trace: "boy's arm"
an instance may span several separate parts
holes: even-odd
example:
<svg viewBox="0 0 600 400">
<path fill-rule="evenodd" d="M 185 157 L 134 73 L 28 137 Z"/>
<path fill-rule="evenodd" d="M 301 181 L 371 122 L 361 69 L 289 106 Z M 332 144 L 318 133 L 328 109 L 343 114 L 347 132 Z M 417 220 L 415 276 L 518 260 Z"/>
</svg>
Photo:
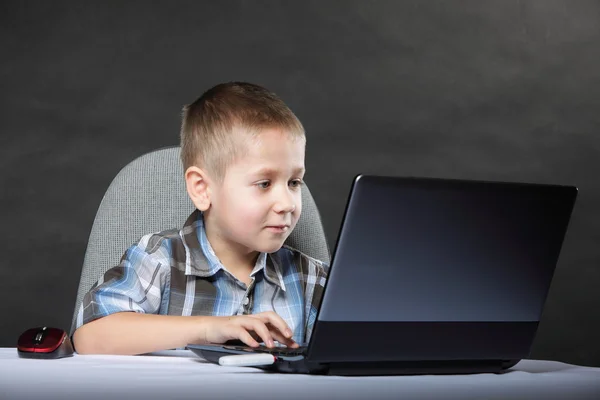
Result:
<svg viewBox="0 0 600 400">
<path fill-rule="evenodd" d="M 193 332 L 197 331 L 198 317 L 188 317 L 148 314 L 132 312 L 119 312 L 95 320 L 86 324 L 77 329 L 73 336 L 73 343 L 76 350 L 79 354 L 118 354 L 129 355 L 146 353 L 161 350 L 182 347 L 189 343 L 194 343 Z"/>
<path fill-rule="evenodd" d="M 222 343 L 231 339 L 239 339 L 251 346 L 258 346 L 256 339 L 262 339 L 269 347 L 274 339 L 291 347 L 298 346 L 290 339 L 292 334 L 283 319 L 271 312 L 248 316 L 221 317 L 203 316 L 179 316 L 159 315 L 163 297 L 168 295 L 168 275 L 170 271 L 167 255 L 155 250 L 152 254 L 146 252 L 148 237 L 144 237 L 139 244 L 131 247 L 124 255 L 119 266 L 107 271 L 99 282 L 84 297 L 74 326 L 73 343 L 76 351 L 81 354 L 139 354 L 162 350 L 182 347 L 192 343 Z"/>
<path fill-rule="evenodd" d="M 159 251 L 149 253 L 145 250 L 152 235 L 147 235 L 141 239 L 139 243 L 130 247 L 123 256 L 119 265 L 106 271 L 96 284 L 84 296 L 71 330 L 75 350 L 80 353 L 96 353 L 105 352 L 110 349 L 115 341 L 115 336 L 120 334 L 119 324 L 121 320 L 135 318 L 136 314 L 145 316 L 159 314 L 163 296 L 168 289 L 166 283 L 169 279 L 170 267 L 165 261 L 166 257 Z M 142 336 L 151 336 L 153 332 L 145 332 Z"/>
<path fill-rule="evenodd" d="M 298 346 L 291 338 L 292 334 L 283 319 L 274 313 L 270 312 L 247 316 L 220 317 L 204 316 L 180 316 L 158 315 L 166 312 L 160 308 L 164 296 L 168 296 L 168 284 L 170 269 L 167 253 L 155 247 L 152 253 L 146 252 L 150 236 L 145 236 L 138 244 L 131 247 L 122 258 L 120 265 L 107 271 L 99 282 L 84 297 L 74 326 L 73 343 L 76 351 L 81 354 L 139 354 L 185 346 L 192 343 L 222 343 L 231 339 L 238 339 L 251 346 L 258 346 L 257 339 L 264 341 L 267 346 L 272 345 L 273 339 L 292 347 Z"/>
<path fill-rule="evenodd" d="M 255 337 L 265 342 L 268 347 L 274 347 L 273 339 L 292 347 L 298 346 L 291 338 L 292 332 L 280 316 L 272 312 L 268 312 L 252 315 L 225 317 L 199 316 L 174 316 L 136 313 L 132 312 L 119 312 L 90 322 L 77 329 L 73 335 L 74 347 L 79 354 L 114 354 L 131 355 L 181 347 L 191 344 L 221 343 L 233 339 L 238 339 L 250 346 L 255 347 L 259 345 Z"/>
</svg>

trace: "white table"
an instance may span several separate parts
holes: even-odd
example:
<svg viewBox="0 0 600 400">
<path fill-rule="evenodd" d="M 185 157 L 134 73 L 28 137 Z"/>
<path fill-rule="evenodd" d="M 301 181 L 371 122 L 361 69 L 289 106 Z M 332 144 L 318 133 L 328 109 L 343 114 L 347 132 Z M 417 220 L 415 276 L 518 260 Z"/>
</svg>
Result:
<svg viewBox="0 0 600 400">
<path fill-rule="evenodd" d="M 97 399 L 232 399 L 330 399 L 459 399 L 600 399 L 600 368 L 583 367 L 552 361 L 523 360 L 505 374 L 393 376 L 387 377 L 338 377 L 267 373 L 255 368 L 225 367 L 209 364 L 188 350 L 168 351 L 139 356 L 91 356 L 75 355 L 69 358 L 54 360 L 19 359 L 15 348 L 0 348 L 0 399 L 35 399 L 46 400 L 79 398 L 88 400 Z"/>
</svg>

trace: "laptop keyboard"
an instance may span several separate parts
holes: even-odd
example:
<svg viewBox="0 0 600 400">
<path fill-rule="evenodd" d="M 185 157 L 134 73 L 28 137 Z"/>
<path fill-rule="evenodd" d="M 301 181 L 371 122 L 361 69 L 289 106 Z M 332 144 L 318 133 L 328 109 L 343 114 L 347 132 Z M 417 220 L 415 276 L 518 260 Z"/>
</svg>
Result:
<svg viewBox="0 0 600 400">
<path fill-rule="evenodd" d="M 267 353 L 271 354 L 275 356 L 297 356 L 305 354 L 306 347 L 293 348 L 282 346 L 277 346 L 272 348 L 262 345 L 255 348 L 242 344 L 225 343 L 225 347 L 231 348 L 236 350 L 240 350 L 250 352 L 254 352 Z"/>
<path fill-rule="evenodd" d="M 268 353 L 272 354 L 276 356 L 278 355 L 283 356 L 293 356 L 304 355 L 306 348 L 304 347 L 293 348 L 278 346 L 273 348 L 269 348 L 261 345 L 257 348 L 249 348 L 253 351 Z"/>
</svg>

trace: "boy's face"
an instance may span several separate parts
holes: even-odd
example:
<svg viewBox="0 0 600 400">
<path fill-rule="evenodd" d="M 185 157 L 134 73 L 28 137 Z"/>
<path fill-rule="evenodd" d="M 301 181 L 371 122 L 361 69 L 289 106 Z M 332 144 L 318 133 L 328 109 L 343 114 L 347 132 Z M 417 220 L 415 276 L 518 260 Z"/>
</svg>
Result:
<svg viewBox="0 0 600 400">
<path fill-rule="evenodd" d="M 277 129 L 267 129 L 254 136 L 243 134 L 242 145 L 246 151 L 234 162 L 228 166 L 222 184 L 212 185 L 210 192 L 210 207 L 204 214 L 211 245 L 215 248 L 234 250 L 245 253 L 260 252 L 273 252 L 279 250 L 297 223 L 301 212 L 301 186 L 304 173 L 305 140 L 291 137 L 288 133 Z"/>
</svg>

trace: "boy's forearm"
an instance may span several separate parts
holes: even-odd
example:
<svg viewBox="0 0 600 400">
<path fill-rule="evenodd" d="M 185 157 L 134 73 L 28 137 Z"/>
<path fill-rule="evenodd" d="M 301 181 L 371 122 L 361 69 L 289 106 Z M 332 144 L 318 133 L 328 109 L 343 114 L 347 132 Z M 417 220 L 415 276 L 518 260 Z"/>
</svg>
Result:
<svg viewBox="0 0 600 400">
<path fill-rule="evenodd" d="M 202 320 L 209 317 L 188 317 L 145 314 L 130 312 L 120 312 L 96 320 L 86 324 L 77 329 L 73 335 L 74 347 L 79 354 L 115 354 L 128 355 L 139 354 L 168 349 L 183 347 L 190 343 L 203 342 L 205 325 Z"/>
</svg>

